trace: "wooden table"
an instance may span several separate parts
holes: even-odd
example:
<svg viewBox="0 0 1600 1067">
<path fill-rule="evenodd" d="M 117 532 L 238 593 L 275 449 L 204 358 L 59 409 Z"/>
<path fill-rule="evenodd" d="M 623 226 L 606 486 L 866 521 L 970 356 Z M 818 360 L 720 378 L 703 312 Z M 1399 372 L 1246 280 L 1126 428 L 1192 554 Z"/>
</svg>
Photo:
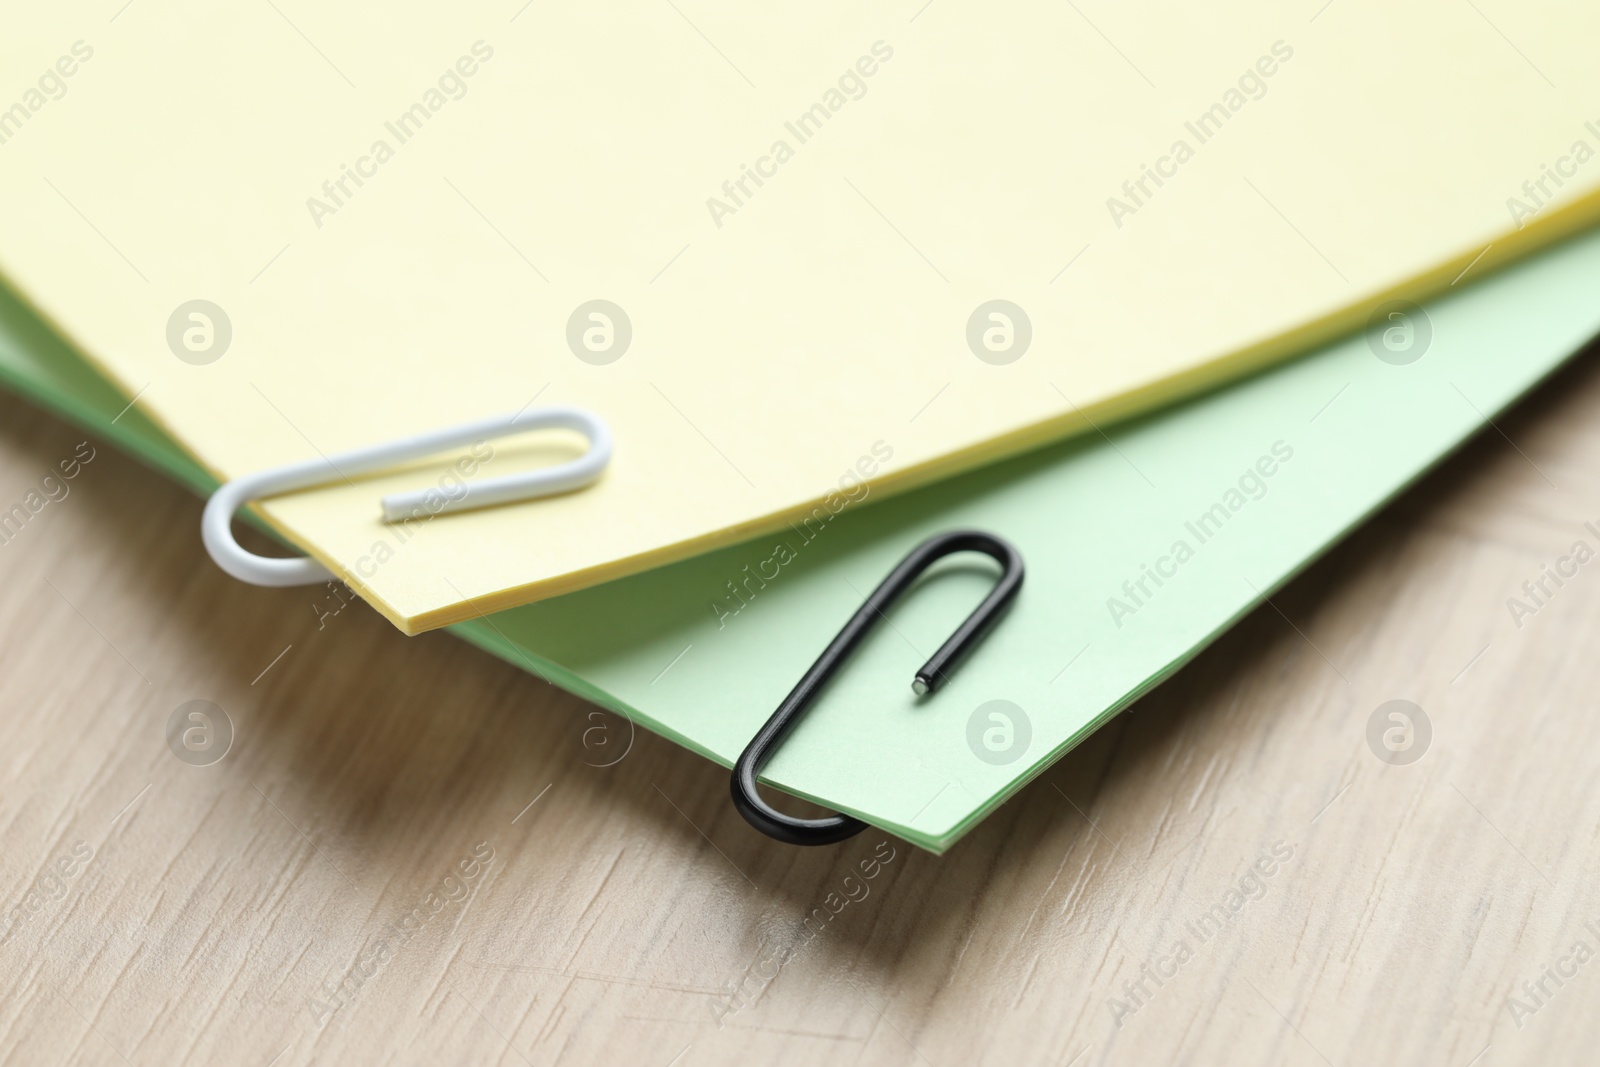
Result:
<svg viewBox="0 0 1600 1067">
<path fill-rule="evenodd" d="M 1043 776 L 942 859 L 871 832 L 835 848 L 797 851 L 755 835 L 730 808 L 723 769 L 643 733 L 625 750 L 625 724 L 442 633 L 407 640 L 359 602 L 318 620 L 322 590 L 258 590 L 222 576 L 198 545 L 199 502 L 107 446 L 0 551 L 0 1054 L 8 1064 L 811 1064 L 1494 1064 L 1592 1062 L 1600 1030 L 1599 793 L 1600 561 L 1583 566 L 1516 620 L 1506 603 L 1600 524 L 1600 357 L 1577 362 L 1177 676 Z M 11 398 L 0 398 L 0 511 L 75 452 L 83 435 Z M 1391 698 L 1421 706 L 1433 732 L 1420 761 L 1388 764 L 1368 742 L 1369 719 Z M 172 716 L 192 700 L 221 707 L 234 734 L 225 757 L 212 763 L 225 723 Z"/>
</svg>

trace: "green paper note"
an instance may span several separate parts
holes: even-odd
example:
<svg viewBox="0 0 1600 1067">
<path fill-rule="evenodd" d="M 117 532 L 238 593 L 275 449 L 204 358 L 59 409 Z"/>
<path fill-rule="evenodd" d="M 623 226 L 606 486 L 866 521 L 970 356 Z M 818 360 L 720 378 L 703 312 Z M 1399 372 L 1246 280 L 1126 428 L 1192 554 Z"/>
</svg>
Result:
<svg viewBox="0 0 1600 1067">
<path fill-rule="evenodd" d="M 727 766 L 874 585 L 918 541 L 966 525 L 994 531 L 1020 547 L 1029 571 L 1017 603 L 941 691 L 921 701 L 910 692 L 911 675 L 985 593 L 996 571 L 989 562 L 942 562 L 890 612 L 768 765 L 765 777 L 780 787 L 857 816 L 933 851 L 942 851 L 1051 762 L 1172 672 L 1599 332 L 1600 235 L 1587 235 L 1374 330 L 1223 390 L 1097 437 L 1061 445 L 878 504 L 869 496 L 822 523 L 453 628 L 459 635 Z M 126 403 L 12 301 L 0 308 L 0 377 L 197 488 L 205 476 L 134 412 L 107 424 Z"/>
</svg>

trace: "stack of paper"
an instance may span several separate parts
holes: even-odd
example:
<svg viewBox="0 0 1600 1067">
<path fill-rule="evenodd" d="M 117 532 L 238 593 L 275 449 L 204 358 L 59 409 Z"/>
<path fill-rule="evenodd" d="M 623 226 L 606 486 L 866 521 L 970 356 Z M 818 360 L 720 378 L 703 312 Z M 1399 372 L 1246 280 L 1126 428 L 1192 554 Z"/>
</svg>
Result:
<svg viewBox="0 0 1600 1067">
<path fill-rule="evenodd" d="M 919 704 L 908 689 L 911 674 L 989 587 L 988 570 L 955 568 L 915 590 L 821 699 L 768 769 L 770 780 L 941 852 L 1031 777 L 1167 675 L 1600 331 L 1592 293 L 1600 281 L 1600 234 L 1569 243 L 1426 308 L 1429 349 L 1413 363 L 1386 363 L 1362 334 L 1228 389 L 1116 431 L 1052 448 L 891 500 L 848 510 L 818 534 L 793 529 L 584 591 L 454 626 L 455 633 L 725 765 L 732 760 L 873 584 L 921 538 L 959 525 L 993 529 L 1024 548 L 1030 573 L 1015 607 L 939 694 Z M 0 378 L 203 492 L 208 480 L 174 445 L 132 411 L 111 423 L 127 402 L 13 302 L 0 303 Z M 775 575 L 767 561 L 788 556 Z"/>
<path fill-rule="evenodd" d="M 438 518 L 399 547 L 375 500 L 438 477 L 429 464 L 263 501 L 258 515 L 288 541 L 321 560 L 407 633 L 443 625 L 727 763 L 880 577 L 923 536 L 960 525 L 993 530 L 1022 548 L 1030 573 L 1018 606 L 933 702 L 913 703 L 909 675 L 982 593 L 988 572 L 952 566 L 906 599 L 766 770 L 775 782 L 937 849 L 1194 651 L 1555 365 L 1600 326 L 1581 294 L 1600 266 L 1591 237 L 1507 265 L 1592 221 L 1600 209 L 1600 75 L 1584 48 L 1600 15 L 1536 3 L 1503 32 L 1498 11 L 1458 4 L 1285 13 L 1281 5 L 1235 0 L 1200 11 L 913 5 L 896 13 L 831 2 L 796 13 L 632 4 L 598 10 L 430 11 L 376 25 L 352 11 L 125 9 L 104 23 L 45 6 L 10 15 L 0 65 L 40 74 L 0 107 L 0 267 L 18 296 L 7 308 L 7 378 L 201 488 L 275 466 L 541 404 L 582 404 L 614 429 L 616 458 L 598 485 L 556 498 Z M 486 475 L 560 462 L 581 445 L 551 432 L 497 443 Z"/>
</svg>

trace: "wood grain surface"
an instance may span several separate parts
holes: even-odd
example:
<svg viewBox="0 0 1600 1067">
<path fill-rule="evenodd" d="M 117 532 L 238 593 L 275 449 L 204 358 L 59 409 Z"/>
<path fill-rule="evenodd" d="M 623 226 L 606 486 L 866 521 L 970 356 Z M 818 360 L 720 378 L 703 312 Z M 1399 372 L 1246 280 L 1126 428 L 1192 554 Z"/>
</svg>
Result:
<svg viewBox="0 0 1600 1067">
<path fill-rule="evenodd" d="M 726 771 L 603 713 L 440 632 L 407 640 L 359 602 L 330 614 L 323 589 L 259 590 L 225 578 L 200 549 L 198 501 L 105 445 L 0 553 L 0 1057 L 13 1064 L 814 1064 L 1467 1064 L 1590 1063 L 1600 1034 L 1600 887 L 1596 886 L 1600 751 L 1600 562 L 1580 566 L 1518 619 L 1506 604 L 1600 526 L 1600 354 L 1590 352 L 1148 698 L 1054 767 L 942 859 L 871 831 L 837 847 L 799 851 L 758 837 L 729 807 Z M 7 396 L 0 399 L 0 511 L 21 500 L 85 435 Z M 1393 766 L 1368 745 L 1369 718 L 1390 699 L 1414 701 L 1432 726 L 1420 761 Z M 234 735 L 223 759 L 204 746 L 185 763 L 168 743 L 169 719 L 197 699 L 222 708 Z"/>
</svg>

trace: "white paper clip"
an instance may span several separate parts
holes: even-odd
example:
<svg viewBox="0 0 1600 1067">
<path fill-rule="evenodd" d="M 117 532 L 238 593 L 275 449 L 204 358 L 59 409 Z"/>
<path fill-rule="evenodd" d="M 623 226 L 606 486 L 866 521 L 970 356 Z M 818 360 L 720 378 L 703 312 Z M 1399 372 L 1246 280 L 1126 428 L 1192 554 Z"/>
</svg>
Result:
<svg viewBox="0 0 1600 1067">
<path fill-rule="evenodd" d="M 608 425 L 594 413 L 575 407 L 544 407 L 509 416 L 494 417 L 317 459 L 284 465 L 230 481 L 213 492 L 203 512 L 201 528 L 205 548 L 219 567 L 236 579 L 262 586 L 294 586 L 324 582 L 336 576 L 327 567 L 308 557 L 272 558 L 252 554 L 237 543 L 230 526 L 236 510 L 255 499 L 331 483 L 476 442 L 539 429 L 557 428 L 577 431 L 589 439 L 586 454 L 566 464 L 467 483 L 453 498 L 437 488 L 392 494 L 382 498 L 383 519 L 388 522 L 531 499 L 581 488 L 596 480 L 610 461 L 614 442 Z"/>
</svg>

